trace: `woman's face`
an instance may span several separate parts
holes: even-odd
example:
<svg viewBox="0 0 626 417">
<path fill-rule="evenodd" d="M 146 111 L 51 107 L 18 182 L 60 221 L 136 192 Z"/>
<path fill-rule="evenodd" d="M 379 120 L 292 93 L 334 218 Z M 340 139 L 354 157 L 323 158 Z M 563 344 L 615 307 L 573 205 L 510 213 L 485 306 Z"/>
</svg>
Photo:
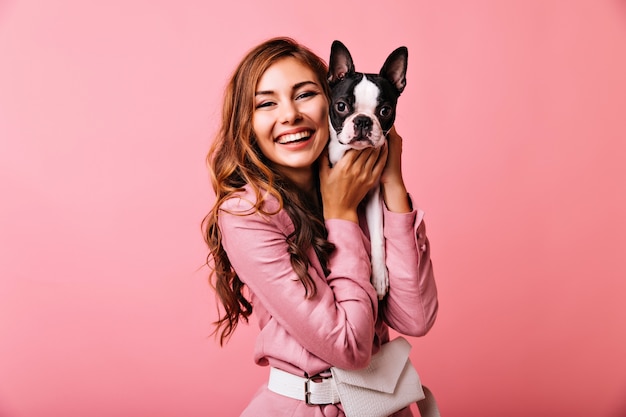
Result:
<svg viewBox="0 0 626 417">
<path fill-rule="evenodd" d="M 262 153 L 270 160 L 276 164 L 279 170 L 293 181 L 300 184 L 311 180 L 311 168 L 326 145 L 329 137 L 328 114 L 328 101 L 315 74 L 309 67 L 291 56 L 280 60 L 270 66 L 260 78 L 255 91 L 255 108 L 253 114 L 253 129 Z"/>
</svg>

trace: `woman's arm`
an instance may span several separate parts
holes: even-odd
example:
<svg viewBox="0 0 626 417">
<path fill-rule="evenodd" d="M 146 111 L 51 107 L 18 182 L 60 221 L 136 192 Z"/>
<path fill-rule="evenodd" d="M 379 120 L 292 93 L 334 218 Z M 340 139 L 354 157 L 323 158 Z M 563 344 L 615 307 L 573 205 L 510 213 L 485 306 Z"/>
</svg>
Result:
<svg viewBox="0 0 626 417">
<path fill-rule="evenodd" d="M 402 143 L 402 138 L 398 135 L 394 125 L 387 134 L 387 142 L 388 154 L 385 166 L 380 179 L 382 194 L 385 205 L 391 212 L 400 213 L 407 213 L 412 211 L 411 203 L 408 198 L 407 190 L 403 180 L 401 163 Z"/>
<path fill-rule="evenodd" d="M 383 318 L 388 325 L 401 333 L 413 336 L 420 336 L 426 333 L 432 326 L 436 317 L 438 307 L 437 292 L 430 257 L 430 250 L 423 218 L 423 212 L 414 210 L 403 181 L 401 165 L 402 139 L 393 127 L 388 134 L 388 156 L 386 166 L 381 176 L 381 184 L 384 203 L 384 229 L 386 258 L 389 274 L 389 292 L 381 306 Z"/>
<path fill-rule="evenodd" d="M 377 312 L 377 297 L 369 281 L 370 273 L 370 263 L 364 244 L 363 235 L 357 224 L 350 221 L 336 219 L 327 221 L 328 239 L 337 246 L 329 261 L 330 275 L 326 279 L 318 268 L 308 267 L 317 288 L 317 293 L 313 298 L 305 299 L 305 290 L 292 267 L 285 237 L 293 230 L 293 226 L 284 210 L 268 217 L 257 213 L 243 216 L 231 213 L 244 212 L 251 207 L 251 202 L 235 198 L 226 202 L 220 214 L 219 224 L 223 235 L 223 245 L 235 270 L 257 299 L 278 323 L 308 351 L 330 364 L 348 369 L 363 367 L 369 362 Z M 316 256 L 311 249 L 311 257 Z"/>
<path fill-rule="evenodd" d="M 418 210 L 403 214 L 393 213 L 385 209 L 384 213 L 386 261 L 389 273 L 389 292 L 380 305 L 382 315 L 385 322 L 392 328 L 403 334 L 414 336 L 421 336 L 427 333 L 434 323 L 438 309 L 438 303 L 437 292 L 430 255 L 430 248 L 422 211 Z"/>
</svg>

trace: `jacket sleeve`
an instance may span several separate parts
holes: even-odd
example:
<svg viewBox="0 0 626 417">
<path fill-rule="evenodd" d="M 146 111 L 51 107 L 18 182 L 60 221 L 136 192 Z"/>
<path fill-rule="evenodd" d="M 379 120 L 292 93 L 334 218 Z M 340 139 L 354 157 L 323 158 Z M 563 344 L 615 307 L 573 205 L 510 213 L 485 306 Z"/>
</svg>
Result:
<svg viewBox="0 0 626 417">
<path fill-rule="evenodd" d="M 414 210 L 409 213 L 394 213 L 389 211 L 384 207 L 384 229 L 386 256 L 386 261 L 389 273 L 389 292 L 380 305 L 383 320 L 393 329 L 403 334 L 411 336 L 421 336 L 427 333 L 434 323 L 438 309 L 438 302 L 437 293 L 430 256 L 430 247 L 423 218 L 424 213 L 420 210 Z"/>
<path fill-rule="evenodd" d="M 361 368 L 369 362 L 378 306 L 376 294 L 369 281 L 371 267 L 365 247 L 364 235 L 358 225 L 344 220 L 327 220 L 328 239 L 337 246 L 329 261 L 330 275 L 324 278 L 314 266 L 308 268 L 317 288 L 317 294 L 311 298 L 305 298 L 305 289 L 291 265 L 286 238 L 293 229 L 293 225 L 284 210 L 270 216 L 257 213 L 243 215 L 239 214 L 250 209 L 251 204 L 243 199 L 236 198 L 227 201 L 220 212 L 219 224 L 222 234 L 222 243 L 232 265 L 239 277 L 278 323 L 308 351 L 330 364 L 347 369 Z M 309 257 L 315 257 L 313 248 Z"/>
</svg>

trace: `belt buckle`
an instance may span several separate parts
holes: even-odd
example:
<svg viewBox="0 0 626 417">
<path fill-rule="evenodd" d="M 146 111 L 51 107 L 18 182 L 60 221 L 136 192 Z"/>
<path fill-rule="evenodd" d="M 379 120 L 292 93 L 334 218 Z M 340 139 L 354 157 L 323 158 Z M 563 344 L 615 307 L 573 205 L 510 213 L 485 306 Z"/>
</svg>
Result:
<svg viewBox="0 0 626 417">
<path fill-rule="evenodd" d="M 321 404 L 311 403 L 310 400 L 311 393 L 310 389 L 309 384 L 311 381 L 316 382 L 320 382 L 324 380 L 326 378 L 319 376 L 313 376 L 308 378 L 307 378 L 304 383 L 304 391 L 305 403 L 308 405 L 319 405 Z"/>
</svg>

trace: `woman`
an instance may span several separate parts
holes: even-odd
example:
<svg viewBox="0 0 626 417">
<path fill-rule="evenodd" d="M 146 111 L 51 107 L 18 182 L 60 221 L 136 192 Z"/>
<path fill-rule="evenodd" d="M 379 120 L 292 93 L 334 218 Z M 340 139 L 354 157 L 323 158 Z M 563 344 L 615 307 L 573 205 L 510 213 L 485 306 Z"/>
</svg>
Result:
<svg viewBox="0 0 626 417">
<path fill-rule="evenodd" d="M 329 168 L 325 147 L 329 136 L 328 114 L 329 92 L 326 64 L 308 49 L 287 38 L 276 38 L 259 45 L 247 54 L 234 72 L 225 93 L 221 128 L 208 156 L 216 198 L 215 206 L 204 220 L 205 237 L 211 253 L 207 262 L 214 270 L 214 286 L 224 308 L 216 329 L 223 345 L 241 320 L 246 321 L 254 309 L 260 328 L 254 356 L 257 365 L 271 366 L 270 388 L 263 384 L 241 416 L 343 416 L 343 410 L 336 398 L 312 406 L 306 402 L 319 402 L 297 392 L 290 396 L 290 385 L 314 376 L 317 382 L 328 381 L 330 367 L 357 369 L 365 367 L 383 343 L 389 341 L 389 327 L 407 335 L 418 336 L 425 334 L 433 324 L 437 310 L 437 297 L 422 212 L 413 210 L 403 181 L 400 164 L 401 138 L 392 128 L 388 145 L 381 148 L 347 152 L 333 168 Z M 380 303 L 370 281 L 369 242 L 360 203 L 379 177 L 385 202 L 384 222 L 390 290 Z M 412 416 L 407 407 L 394 415 Z"/>
</svg>

